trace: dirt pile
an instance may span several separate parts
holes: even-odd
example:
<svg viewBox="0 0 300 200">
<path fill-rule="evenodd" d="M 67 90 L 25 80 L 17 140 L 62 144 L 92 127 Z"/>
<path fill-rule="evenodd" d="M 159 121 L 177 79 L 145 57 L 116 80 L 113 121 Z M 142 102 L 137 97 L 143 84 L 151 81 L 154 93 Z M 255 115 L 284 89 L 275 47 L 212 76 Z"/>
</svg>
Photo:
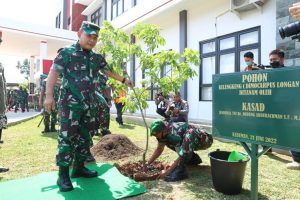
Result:
<svg viewBox="0 0 300 200">
<path fill-rule="evenodd" d="M 143 164 L 142 161 L 138 161 L 140 162 L 131 163 L 131 162 L 123 164 L 124 165 L 116 165 L 117 169 L 124 175 L 133 179 L 136 181 L 154 180 L 157 179 L 161 171 L 165 169 L 165 168 L 169 166 L 165 166 L 163 163 L 155 161 L 155 162 L 150 165 L 147 166 L 147 171 L 145 172 L 143 168 Z"/>
<path fill-rule="evenodd" d="M 124 158 L 129 156 L 136 155 L 142 152 L 142 150 L 130 141 L 126 136 L 118 134 L 110 134 L 105 136 L 93 147 L 92 147 L 91 151 L 94 156 L 97 160 L 116 160 Z"/>
</svg>

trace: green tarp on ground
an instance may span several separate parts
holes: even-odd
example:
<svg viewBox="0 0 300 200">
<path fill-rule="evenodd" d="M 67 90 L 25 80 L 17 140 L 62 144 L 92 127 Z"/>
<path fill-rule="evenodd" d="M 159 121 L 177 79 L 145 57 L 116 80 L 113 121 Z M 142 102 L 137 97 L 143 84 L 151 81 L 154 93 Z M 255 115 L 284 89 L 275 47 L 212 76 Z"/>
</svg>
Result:
<svg viewBox="0 0 300 200">
<path fill-rule="evenodd" d="M 95 178 L 78 178 L 72 179 L 74 190 L 70 192 L 64 192 L 66 193 L 59 192 L 56 182 L 57 178 L 57 172 L 53 172 L 43 173 L 36 176 L 15 180 L 3 182 L 0 183 L 0 200 L 59 200 L 63 199 L 68 200 L 105 200 L 118 199 L 143 193 L 146 191 L 144 187 L 138 183 L 124 176 L 112 165 L 102 163 L 87 166 L 91 169 L 98 171 L 99 176 Z"/>
</svg>

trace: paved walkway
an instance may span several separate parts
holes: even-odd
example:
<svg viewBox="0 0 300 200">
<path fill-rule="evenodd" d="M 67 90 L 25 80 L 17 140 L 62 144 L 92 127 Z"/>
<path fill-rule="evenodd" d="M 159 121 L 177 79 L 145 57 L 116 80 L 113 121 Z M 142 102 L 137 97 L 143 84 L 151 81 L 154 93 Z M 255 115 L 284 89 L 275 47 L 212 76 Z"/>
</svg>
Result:
<svg viewBox="0 0 300 200">
<path fill-rule="evenodd" d="M 23 112 L 18 112 L 16 113 L 12 111 L 7 112 L 6 114 L 8 121 L 8 125 L 12 125 L 18 123 L 32 118 L 40 114 L 40 112 L 37 112 L 32 110 L 32 111 L 21 113 Z"/>
</svg>

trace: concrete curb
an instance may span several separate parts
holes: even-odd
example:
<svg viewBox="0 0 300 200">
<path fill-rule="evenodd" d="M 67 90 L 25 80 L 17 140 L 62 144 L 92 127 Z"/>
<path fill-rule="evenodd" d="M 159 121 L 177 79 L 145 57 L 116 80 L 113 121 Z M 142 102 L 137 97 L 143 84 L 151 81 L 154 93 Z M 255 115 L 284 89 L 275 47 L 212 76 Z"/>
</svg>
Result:
<svg viewBox="0 0 300 200">
<path fill-rule="evenodd" d="M 123 121 L 123 122 L 127 123 L 132 124 L 143 126 L 144 126 L 144 124 L 143 120 L 141 116 L 136 114 L 125 113 L 122 115 Z M 196 123 L 198 122 L 191 121 L 190 123 L 200 127 L 200 128 L 207 129 L 205 130 L 211 131 L 212 126 L 208 124 Z M 148 126 L 156 119 L 163 119 L 163 118 L 156 116 L 146 116 L 146 122 Z M 109 114 L 111 115 L 111 119 L 115 120 L 117 116 L 117 114 L 112 112 Z"/>
<path fill-rule="evenodd" d="M 123 116 L 123 121 L 126 123 L 133 124 L 137 125 L 144 126 L 144 124 L 143 120 L 141 116 L 136 114 L 124 113 Z M 212 131 L 212 125 L 206 123 L 202 124 L 201 122 L 193 121 L 190 122 L 190 123 L 200 127 L 210 132 Z M 282 149 L 272 148 L 273 152 L 289 156 L 291 156 L 290 152 L 284 149 Z M 215 137 L 213 138 L 221 142 L 228 143 L 232 143 L 239 144 L 239 142 L 222 138 Z M 153 116 L 147 116 L 146 118 L 146 122 L 148 126 L 156 119 L 160 118 L 162 119 L 161 117 Z M 117 116 L 117 114 L 111 112 L 111 119 L 115 120 Z"/>
<path fill-rule="evenodd" d="M 17 121 L 12 122 L 8 122 L 7 126 L 10 127 L 8 126 L 13 126 L 18 124 L 32 119 L 42 114 L 43 113 L 38 113 L 32 116 L 28 117 L 27 117 Z"/>
</svg>

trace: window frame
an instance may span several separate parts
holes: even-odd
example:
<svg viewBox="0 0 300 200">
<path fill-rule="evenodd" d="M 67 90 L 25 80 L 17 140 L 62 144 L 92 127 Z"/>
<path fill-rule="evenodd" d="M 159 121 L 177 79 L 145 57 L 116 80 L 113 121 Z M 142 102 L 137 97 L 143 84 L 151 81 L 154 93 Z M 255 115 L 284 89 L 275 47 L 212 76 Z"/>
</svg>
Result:
<svg viewBox="0 0 300 200">
<path fill-rule="evenodd" d="M 211 57 L 215 56 L 215 74 L 220 74 L 220 59 L 221 55 L 223 55 L 233 53 L 235 54 L 235 65 L 234 72 L 240 72 L 240 52 L 253 49 L 257 49 L 258 51 L 258 58 L 256 58 L 256 62 L 261 63 L 261 26 L 251 28 L 247 29 L 220 36 L 215 38 L 210 39 L 201 41 L 199 43 L 200 59 Z M 253 32 L 254 32 L 257 31 L 258 33 L 258 41 L 257 43 L 249 44 L 241 46 L 240 41 L 241 35 Z M 212 87 L 212 83 L 210 84 L 203 84 L 203 69 L 202 62 L 200 63 L 199 72 L 199 101 L 207 102 L 211 102 L 213 100 L 204 100 L 202 96 L 202 88 L 207 87 Z M 236 38 L 235 39 L 235 46 L 232 48 L 221 50 L 220 49 L 220 42 L 221 40 L 230 38 L 232 37 Z M 214 52 L 204 53 L 202 55 L 203 49 L 203 45 L 210 42 L 215 42 L 215 50 Z"/>
<path fill-rule="evenodd" d="M 102 23 L 104 19 L 103 5 L 102 5 L 92 13 L 90 19 L 91 22 L 100 26 L 102 26 Z M 98 24 L 97 22 L 98 20 Z"/>
<path fill-rule="evenodd" d="M 116 18 L 129 10 L 133 7 L 136 6 L 137 2 L 136 0 L 131 0 L 131 7 L 128 8 L 128 10 L 124 10 L 124 0 L 111 0 L 111 20 L 117 19 Z M 116 14 L 114 18 L 113 15 L 114 17 L 114 12 L 113 7 L 116 3 Z M 118 2 L 122 2 L 121 14 L 120 12 L 119 14 L 119 7 L 120 3 Z"/>
<path fill-rule="evenodd" d="M 148 99 L 146 100 L 149 101 L 154 101 L 155 99 L 154 100 L 155 96 L 155 91 L 157 92 L 161 89 L 157 86 L 152 84 L 146 89 L 149 90 L 149 94 L 150 94 Z M 167 71 L 165 69 L 168 64 L 166 61 L 163 65 L 162 69 L 164 69 L 160 71 L 160 76 L 162 79 L 165 75 L 167 73 L 171 71 L 172 74 L 172 67 L 169 71 L 165 72 Z M 145 77 L 145 73 L 143 70 L 142 75 L 142 79 L 146 78 Z"/>
<path fill-rule="evenodd" d="M 56 28 L 60 28 L 61 22 L 61 12 L 59 12 L 59 13 L 56 17 Z"/>
</svg>

